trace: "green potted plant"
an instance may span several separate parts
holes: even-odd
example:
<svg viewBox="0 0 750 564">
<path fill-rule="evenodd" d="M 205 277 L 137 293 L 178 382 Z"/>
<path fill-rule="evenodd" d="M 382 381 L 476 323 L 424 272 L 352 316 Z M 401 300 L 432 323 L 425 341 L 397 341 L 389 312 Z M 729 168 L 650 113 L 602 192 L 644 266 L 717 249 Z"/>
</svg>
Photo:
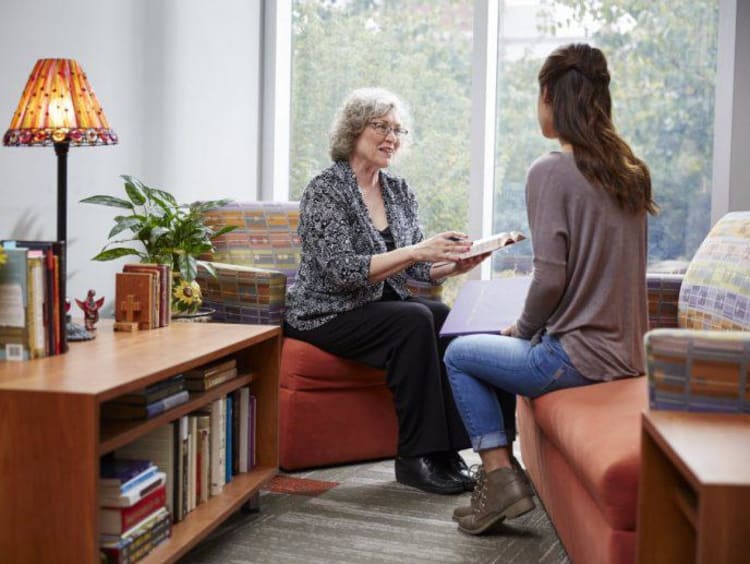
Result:
<svg viewBox="0 0 750 564">
<path fill-rule="evenodd" d="M 179 204 L 171 193 L 149 187 L 133 176 L 122 175 L 127 199 L 106 195 L 97 195 L 86 198 L 80 202 L 108 206 L 127 210 L 129 214 L 115 216 L 115 224 L 108 236 L 109 241 L 92 260 L 107 261 L 130 255 L 139 257 L 141 262 L 171 265 L 173 274 L 172 311 L 178 313 L 193 313 L 199 310 L 202 300 L 200 288 L 195 279 L 199 264 L 215 277 L 215 272 L 210 263 L 198 260 L 197 256 L 214 250 L 212 241 L 215 237 L 234 230 L 237 226 L 226 226 L 216 230 L 204 223 L 203 212 L 226 204 L 231 200 L 225 199 L 197 202 L 190 204 Z M 121 245 L 134 242 L 140 244 L 141 248 Z M 131 235 L 125 238 L 112 239 L 127 232 Z"/>
</svg>

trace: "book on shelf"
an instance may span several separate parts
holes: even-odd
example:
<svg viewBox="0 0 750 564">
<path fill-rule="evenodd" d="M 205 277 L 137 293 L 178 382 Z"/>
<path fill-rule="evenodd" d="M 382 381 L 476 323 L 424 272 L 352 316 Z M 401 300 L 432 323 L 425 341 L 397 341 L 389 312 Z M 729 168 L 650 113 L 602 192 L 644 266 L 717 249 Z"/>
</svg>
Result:
<svg viewBox="0 0 750 564">
<path fill-rule="evenodd" d="M 99 502 L 101 507 L 128 507 L 136 503 L 149 493 L 160 486 L 166 484 L 166 473 L 158 471 L 141 483 L 136 484 L 124 492 L 109 490 L 99 491 Z"/>
<path fill-rule="evenodd" d="M 106 534 L 119 535 L 127 531 L 139 523 L 144 519 L 152 515 L 166 504 L 166 488 L 162 485 L 152 491 L 132 506 L 119 508 L 114 508 L 100 507 L 99 512 L 99 528 L 100 532 Z"/>
<path fill-rule="evenodd" d="M 495 234 L 473 241 L 471 249 L 465 253 L 461 254 L 459 258 L 464 259 L 483 254 L 493 252 L 507 246 L 526 239 L 525 235 L 518 231 L 511 231 L 509 232 L 503 232 Z"/>
<path fill-rule="evenodd" d="M 174 514 L 175 470 L 176 466 L 175 455 L 175 436 L 174 427 L 176 422 L 162 425 L 118 449 L 115 453 L 115 457 L 127 458 L 150 459 L 166 476 L 166 503 L 170 513 Z"/>
<path fill-rule="evenodd" d="M 220 372 L 216 372 L 202 378 L 198 377 L 190 377 L 186 378 L 185 385 L 186 389 L 190 391 L 199 392 L 208 390 L 234 378 L 238 375 L 237 367 L 233 367 Z"/>
<path fill-rule="evenodd" d="M 162 399 L 168 396 L 173 395 L 185 389 L 185 380 L 184 375 L 180 374 L 173 377 L 158 382 L 136 392 L 122 395 L 116 398 L 116 403 L 123 404 L 146 405 Z"/>
<path fill-rule="evenodd" d="M 210 415 L 202 413 L 198 413 L 194 415 L 197 421 L 197 454 L 196 467 L 197 471 L 196 480 L 196 488 L 197 504 L 207 501 L 209 497 L 210 455 Z"/>
<path fill-rule="evenodd" d="M 171 318 L 171 269 L 170 265 L 150 263 L 130 263 L 123 266 L 123 272 L 133 272 L 152 273 L 155 278 L 152 287 L 152 295 L 155 325 L 157 327 L 163 327 L 169 325 Z"/>
<path fill-rule="evenodd" d="M 186 390 L 182 390 L 151 403 L 141 405 L 119 402 L 117 399 L 101 404 L 101 415 L 103 419 L 120 420 L 150 418 L 189 401 L 189 392 Z"/>
<path fill-rule="evenodd" d="M 256 445 L 257 397 L 253 394 L 249 394 L 249 401 L 248 426 L 248 466 L 250 470 L 256 467 Z"/>
<path fill-rule="evenodd" d="M 171 536 L 171 517 L 167 509 L 163 507 L 153 514 L 147 517 L 128 531 L 121 535 L 114 535 L 104 534 L 100 535 L 100 553 L 103 557 L 101 561 L 110 564 L 132 564 L 141 559 L 160 543 Z"/>
<path fill-rule="evenodd" d="M 519 277 L 497 278 L 490 280 L 467 280 L 459 289 L 452 307 L 440 331 L 440 336 L 452 336 L 479 333 L 491 333 L 498 334 L 504 329 L 515 323 L 522 312 L 531 280 L 530 276 Z"/>
<path fill-rule="evenodd" d="M 46 355 L 53 355 L 66 352 L 68 347 L 65 326 L 66 313 L 65 292 L 65 277 L 66 273 L 65 256 L 65 241 L 57 241 L 4 240 L 2 244 L 5 249 L 25 249 L 29 251 L 37 251 L 32 256 L 42 255 L 44 285 L 43 316 L 45 329 Z"/>
<path fill-rule="evenodd" d="M 38 250 L 29 250 L 27 256 L 27 283 L 28 289 L 27 326 L 29 353 L 30 358 L 41 358 L 48 355 L 46 334 L 47 330 L 47 325 L 45 321 L 45 268 L 43 252 Z"/>
<path fill-rule="evenodd" d="M 188 485 L 187 508 L 188 512 L 194 510 L 197 504 L 196 493 L 196 480 L 197 470 L 196 466 L 197 450 L 197 416 L 192 414 L 187 416 L 188 424 Z"/>
<path fill-rule="evenodd" d="M 210 479 L 209 490 L 210 496 L 218 495 L 222 492 L 225 481 L 225 463 L 226 449 L 225 445 L 226 437 L 226 406 L 225 397 L 214 400 L 207 408 L 210 413 L 210 433 L 211 437 L 210 446 Z"/>
<path fill-rule="evenodd" d="M 232 479 L 232 462 L 234 454 L 233 447 L 233 411 L 234 407 L 233 400 L 233 396 L 230 394 L 225 397 L 226 410 L 225 413 L 225 466 L 224 470 L 225 474 L 224 482 L 229 483 Z"/>
<path fill-rule="evenodd" d="M 153 297 L 154 293 L 153 287 L 154 281 L 154 274 L 149 272 L 122 272 L 116 273 L 115 292 L 115 322 L 137 322 L 140 330 L 155 328 Z"/>
<path fill-rule="evenodd" d="M 189 439 L 188 416 L 183 416 L 174 422 L 175 442 L 174 441 L 176 467 L 175 468 L 175 490 L 174 494 L 175 498 L 173 517 L 175 523 L 183 520 L 187 513 L 188 479 L 188 443 Z"/>
<path fill-rule="evenodd" d="M 184 372 L 185 379 L 205 379 L 215 375 L 237 367 L 237 363 L 236 358 L 230 357 L 196 368 Z"/>
<path fill-rule="evenodd" d="M 157 474 L 158 469 L 154 464 L 150 464 L 147 468 L 139 472 L 126 480 L 122 480 L 118 478 L 99 478 L 99 489 L 100 493 L 113 494 L 123 494 L 153 478 Z"/>
<path fill-rule="evenodd" d="M 140 459 L 120 459 L 115 457 L 112 452 L 100 458 L 99 483 L 101 487 L 107 485 L 121 487 L 145 473 L 155 468 L 153 464 L 150 460 Z"/>
<path fill-rule="evenodd" d="M 248 424 L 249 394 L 249 388 L 245 386 L 233 392 L 235 405 L 234 430 L 235 443 L 234 448 L 235 456 L 233 462 L 233 472 L 236 474 L 248 471 L 247 458 Z"/>
<path fill-rule="evenodd" d="M 28 299 L 27 282 L 27 256 L 28 250 L 24 248 L 5 248 L 6 262 L 0 269 L 0 360 L 12 360 L 21 361 L 30 359 L 28 339 L 27 303 Z"/>
</svg>

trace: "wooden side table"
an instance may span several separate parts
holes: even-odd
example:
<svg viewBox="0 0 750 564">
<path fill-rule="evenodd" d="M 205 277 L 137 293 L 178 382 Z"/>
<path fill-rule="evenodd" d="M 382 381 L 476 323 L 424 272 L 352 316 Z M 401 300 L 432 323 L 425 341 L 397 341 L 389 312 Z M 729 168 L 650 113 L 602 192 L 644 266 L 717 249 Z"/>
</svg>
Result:
<svg viewBox="0 0 750 564">
<path fill-rule="evenodd" d="M 642 415 L 642 460 L 639 494 L 637 553 L 638 563 L 750 563 L 750 415 L 695 413 L 672 411 L 650 411 Z"/>
</svg>

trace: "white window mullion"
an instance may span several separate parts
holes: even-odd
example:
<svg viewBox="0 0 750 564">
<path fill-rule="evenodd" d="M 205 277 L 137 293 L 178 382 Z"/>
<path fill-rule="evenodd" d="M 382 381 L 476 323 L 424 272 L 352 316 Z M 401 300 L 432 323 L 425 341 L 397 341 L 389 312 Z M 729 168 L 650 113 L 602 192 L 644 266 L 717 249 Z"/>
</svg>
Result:
<svg viewBox="0 0 750 564">
<path fill-rule="evenodd" d="M 474 42 L 472 60 L 471 170 L 469 200 L 469 236 L 474 239 L 491 234 L 493 222 L 495 121 L 495 109 L 497 73 L 497 53 L 499 21 L 498 0 L 476 0 L 474 6 L 474 19 L 473 34 Z M 479 269 L 475 269 L 470 272 L 469 277 L 487 279 L 491 278 L 491 260 L 485 260 Z"/>
<path fill-rule="evenodd" d="M 289 197 L 290 112 L 291 104 L 291 50 L 292 40 L 291 17 L 291 0 L 263 0 L 264 22 L 262 76 L 260 171 L 258 196 L 260 200 L 286 201 Z"/>
</svg>

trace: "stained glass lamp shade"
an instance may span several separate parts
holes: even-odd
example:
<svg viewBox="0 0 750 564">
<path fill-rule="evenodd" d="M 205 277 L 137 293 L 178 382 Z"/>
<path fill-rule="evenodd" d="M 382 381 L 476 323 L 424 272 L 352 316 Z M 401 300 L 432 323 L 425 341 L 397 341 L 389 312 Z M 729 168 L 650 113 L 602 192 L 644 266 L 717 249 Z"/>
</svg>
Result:
<svg viewBox="0 0 750 564">
<path fill-rule="evenodd" d="M 84 72 L 74 59 L 39 59 L 32 70 L 9 128 L 2 139 L 5 146 L 45 146 L 54 145 L 58 160 L 58 240 L 66 241 L 66 203 L 67 151 L 70 146 L 102 145 L 115 144 L 119 141 L 116 133 L 110 128 L 105 115 Z"/>
<path fill-rule="evenodd" d="M 7 146 L 46 146 L 53 145 L 57 156 L 57 241 L 67 241 L 67 155 L 69 147 L 117 144 L 118 140 L 116 133 L 111 129 L 99 102 L 85 74 L 78 63 L 71 59 L 40 59 L 36 63 L 27 82 L 9 128 L 3 137 L 3 144 Z M 61 278 L 61 285 L 65 284 L 64 274 Z M 65 288 L 61 293 L 65 297 Z"/>
</svg>

